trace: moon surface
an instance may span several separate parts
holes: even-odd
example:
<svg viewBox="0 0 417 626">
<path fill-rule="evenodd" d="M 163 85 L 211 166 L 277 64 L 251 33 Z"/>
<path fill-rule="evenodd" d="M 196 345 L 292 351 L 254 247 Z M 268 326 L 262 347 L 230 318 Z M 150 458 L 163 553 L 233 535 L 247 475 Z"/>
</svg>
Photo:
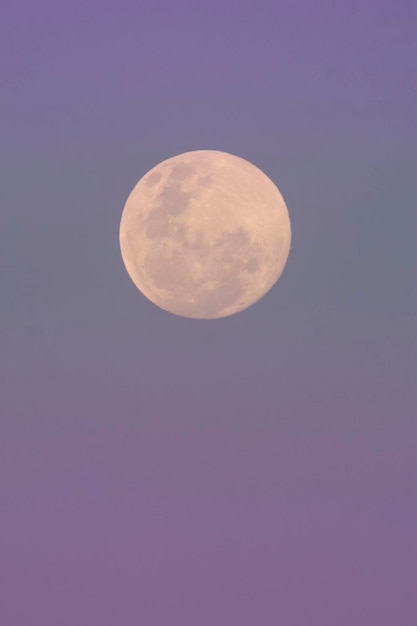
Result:
<svg viewBox="0 0 417 626">
<path fill-rule="evenodd" d="M 244 310 L 262 298 L 281 276 L 289 254 L 291 242 L 291 225 L 286 205 L 277 187 L 259 168 L 239 157 L 215 150 L 199 150 L 184 153 L 161 162 L 142 177 L 129 195 L 122 213 L 119 236 L 122 258 L 127 271 L 134 284 L 155 305 L 173 314 L 189 318 L 212 319 L 226 317 Z"/>
</svg>

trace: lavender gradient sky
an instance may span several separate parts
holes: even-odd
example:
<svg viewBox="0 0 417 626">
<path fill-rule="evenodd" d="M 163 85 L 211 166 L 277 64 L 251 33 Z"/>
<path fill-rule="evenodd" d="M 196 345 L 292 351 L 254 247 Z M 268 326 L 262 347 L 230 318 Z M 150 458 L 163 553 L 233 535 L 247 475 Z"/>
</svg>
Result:
<svg viewBox="0 0 417 626">
<path fill-rule="evenodd" d="M 0 623 L 5 626 L 232 626 L 414 626 L 417 618 L 416 308 L 417 156 L 415 61 L 417 54 L 417 6 L 415 1 L 349 1 L 89 1 L 3 0 L 0 27 L 1 124 L 0 249 L 1 312 L 0 435 Z M 118 226 L 124 202 L 138 179 L 159 161 L 192 149 L 216 149 L 234 153 L 254 163 L 276 182 L 287 202 L 293 225 L 293 247 L 282 280 L 260 303 L 237 316 L 211 322 L 181 319 L 159 310 L 141 296 L 126 275 L 118 248 Z"/>
</svg>

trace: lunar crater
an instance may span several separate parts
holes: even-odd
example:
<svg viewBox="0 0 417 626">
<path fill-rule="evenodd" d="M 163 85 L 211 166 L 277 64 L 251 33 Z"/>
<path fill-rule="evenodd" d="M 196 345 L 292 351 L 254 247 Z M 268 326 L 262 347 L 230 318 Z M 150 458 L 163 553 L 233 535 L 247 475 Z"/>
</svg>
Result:
<svg viewBox="0 0 417 626">
<path fill-rule="evenodd" d="M 145 182 L 148 187 L 152 187 L 156 185 L 161 179 L 162 177 L 162 173 L 160 172 L 150 172 L 145 178 Z"/>
</svg>

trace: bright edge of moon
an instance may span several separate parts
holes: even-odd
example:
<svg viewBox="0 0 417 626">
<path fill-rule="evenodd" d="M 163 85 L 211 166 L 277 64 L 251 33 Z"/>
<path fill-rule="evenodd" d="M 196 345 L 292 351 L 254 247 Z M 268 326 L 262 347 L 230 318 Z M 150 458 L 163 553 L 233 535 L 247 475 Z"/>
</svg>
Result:
<svg viewBox="0 0 417 626">
<path fill-rule="evenodd" d="M 291 227 L 287 207 L 277 186 L 255 165 L 237 156 L 215 150 L 198 150 L 177 155 L 158 164 L 142 177 L 129 195 L 122 213 L 119 236 L 122 259 L 132 281 L 145 297 L 165 311 L 188 318 L 213 319 L 229 316 L 246 309 L 261 299 L 272 287 L 282 274 L 289 254 L 291 242 Z"/>
</svg>

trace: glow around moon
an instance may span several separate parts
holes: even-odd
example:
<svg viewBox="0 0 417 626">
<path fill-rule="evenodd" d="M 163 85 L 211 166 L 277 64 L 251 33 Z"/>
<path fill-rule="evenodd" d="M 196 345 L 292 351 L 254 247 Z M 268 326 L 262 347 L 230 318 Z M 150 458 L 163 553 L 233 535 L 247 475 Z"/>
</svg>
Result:
<svg viewBox="0 0 417 626">
<path fill-rule="evenodd" d="M 123 211 L 120 226 L 120 244 L 122 257 L 127 271 L 134 284 L 151 302 L 165 310 L 183 317 L 209 319 L 226 317 L 246 309 L 265 295 L 280 277 L 287 261 L 291 242 L 291 227 L 286 205 L 277 187 L 260 169 L 242 158 L 219 151 L 204 150 L 184 153 L 162 162 L 145 174 L 130 193 Z"/>
</svg>

